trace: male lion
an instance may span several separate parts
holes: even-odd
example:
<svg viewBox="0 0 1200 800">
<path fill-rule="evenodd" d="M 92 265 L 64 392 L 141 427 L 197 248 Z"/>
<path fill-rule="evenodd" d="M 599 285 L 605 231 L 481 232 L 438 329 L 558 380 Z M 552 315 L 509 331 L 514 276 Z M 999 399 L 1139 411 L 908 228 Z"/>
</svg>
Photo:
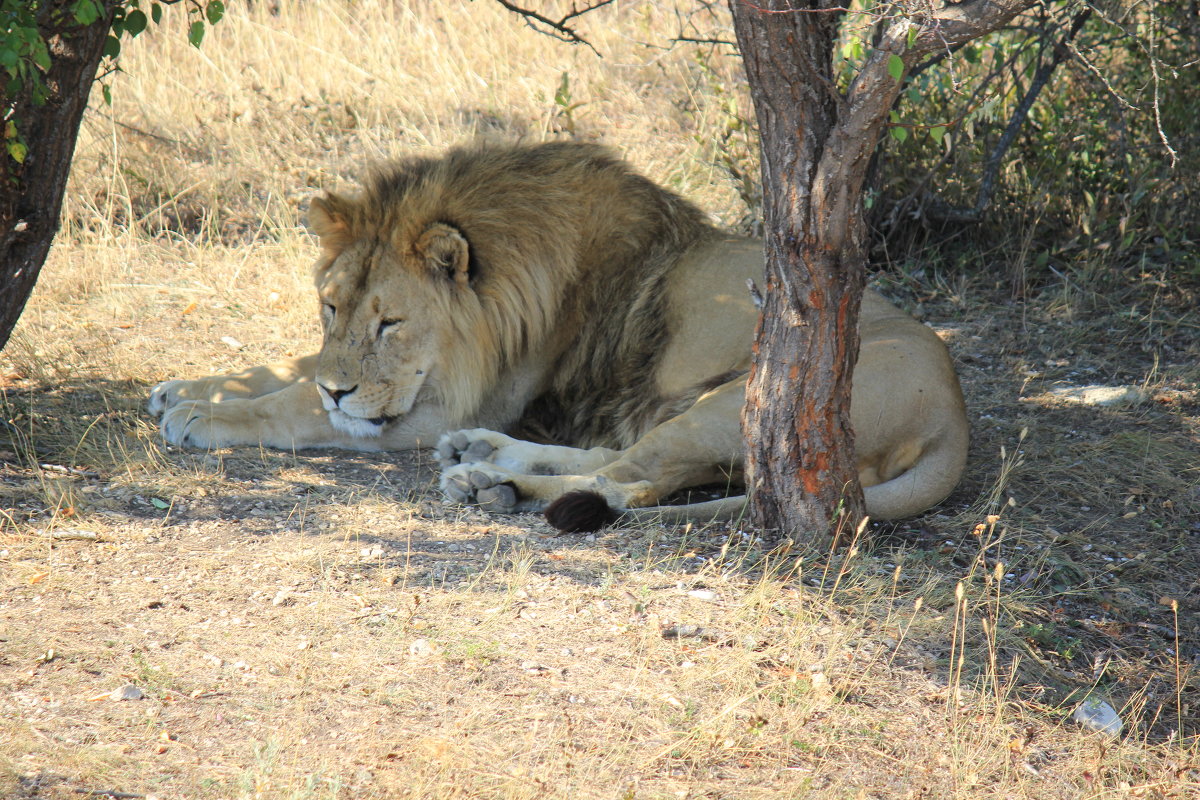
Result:
<svg viewBox="0 0 1200 800">
<path fill-rule="evenodd" d="M 357 450 L 410 449 L 437 443 L 448 496 L 504 510 L 540 510 L 573 489 L 597 492 L 616 510 L 650 507 L 677 489 L 738 478 L 743 449 L 739 418 L 756 314 L 745 283 L 763 278 L 762 243 L 721 233 L 690 203 L 636 174 L 602 147 L 570 143 L 453 149 L 441 159 L 411 159 L 377 168 L 356 199 L 331 194 L 313 201 L 308 218 L 323 248 L 315 272 L 325 338 L 319 354 L 230 375 L 158 384 L 149 398 L 168 442 L 201 448 L 259 444 L 280 448 L 339 447 Z M 966 459 L 968 427 L 960 388 L 947 350 L 935 333 L 869 291 L 861 310 L 861 349 L 853 383 L 852 417 L 868 514 L 876 518 L 898 518 L 919 513 L 943 499 L 958 482 Z M 559 444 L 537 445 L 496 431 L 524 431 Z M 590 524 L 566 519 L 559 527 L 578 530 Z"/>
</svg>

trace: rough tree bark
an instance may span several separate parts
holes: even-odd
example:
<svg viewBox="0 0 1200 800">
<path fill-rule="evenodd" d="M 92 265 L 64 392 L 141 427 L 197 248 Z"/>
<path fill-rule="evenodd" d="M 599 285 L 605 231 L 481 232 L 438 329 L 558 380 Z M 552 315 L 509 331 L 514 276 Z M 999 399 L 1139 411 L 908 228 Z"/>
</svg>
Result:
<svg viewBox="0 0 1200 800">
<path fill-rule="evenodd" d="M 837 121 L 840 100 L 832 83 L 830 60 L 841 17 L 834 13 L 769 13 L 768 9 L 788 9 L 787 0 L 768 0 L 761 8 L 733 1 L 731 7 L 763 143 L 764 228 L 767 263 L 762 312 L 756 338 L 743 422 L 748 437 L 747 480 L 757 525 L 795 536 L 826 533 L 834 510 L 840 506 L 850 520 L 863 516 L 862 490 L 857 483 L 849 412 L 850 378 L 858 346 L 857 318 L 864 278 L 860 227 L 846 217 L 832 220 L 839 230 L 823 230 L 813 212 L 821 210 L 822 202 L 813 197 L 821 154 Z"/>
<path fill-rule="evenodd" d="M 4 101 L 30 150 L 21 165 L 0 151 L 0 349 L 4 346 L 33 288 L 59 225 L 60 210 L 80 124 L 96 74 L 118 1 L 103 2 L 103 16 L 87 26 L 79 25 L 71 16 L 72 0 L 47 0 L 38 11 L 38 27 L 50 48 L 51 67 L 43 77 L 50 97 L 41 107 L 33 104 L 27 91 Z"/>
<path fill-rule="evenodd" d="M 761 132 L 766 250 L 764 306 L 756 338 L 743 421 L 747 442 L 746 476 L 755 526 L 803 541 L 827 545 L 838 531 L 853 531 L 864 514 L 861 488 L 858 483 L 849 413 L 851 377 L 858 350 L 858 316 L 865 277 L 863 190 L 869 162 L 903 82 L 895 77 L 935 51 L 946 50 L 1001 27 L 1036 0 L 969 0 L 936 8 L 927 1 L 890 4 L 877 42 L 846 92 L 838 91 L 834 69 L 834 46 L 838 28 L 848 15 L 843 0 L 728 0 Z"/>
</svg>

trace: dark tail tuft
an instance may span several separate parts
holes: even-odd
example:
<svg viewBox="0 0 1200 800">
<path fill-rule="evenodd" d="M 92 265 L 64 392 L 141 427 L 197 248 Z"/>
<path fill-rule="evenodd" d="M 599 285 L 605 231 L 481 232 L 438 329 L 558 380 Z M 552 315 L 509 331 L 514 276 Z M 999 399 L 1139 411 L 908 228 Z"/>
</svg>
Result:
<svg viewBox="0 0 1200 800">
<path fill-rule="evenodd" d="M 577 490 L 566 493 L 551 503 L 544 512 L 546 520 L 555 528 L 566 533 L 588 533 L 596 531 L 616 520 L 618 516 L 609 506 L 606 500 L 597 492 Z"/>
</svg>

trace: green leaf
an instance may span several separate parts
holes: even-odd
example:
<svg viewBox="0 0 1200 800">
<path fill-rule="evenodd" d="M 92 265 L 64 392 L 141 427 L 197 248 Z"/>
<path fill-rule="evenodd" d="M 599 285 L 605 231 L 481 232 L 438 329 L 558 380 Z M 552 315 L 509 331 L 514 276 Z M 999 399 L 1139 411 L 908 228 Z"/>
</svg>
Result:
<svg viewBox="0 0 1200 800">
<path fill-rule="evenodd" d="M 127 14 L 124 23 L 124 30 L 131 36 L 135 37 L 146 29 L 148 22 L 147 18 L 144 12 L 134 9 Z"/>
<path fill-rule="evenodd" d="M 206 7 L 206 16 L 210 24 L 215 24 L 223 17 L 225 10 L 224 3 L 219 0 L 211 0 Z"/>
<path fill-rule="evenodd" d="M 111 107 L 112 103 L 112 99 L 111 90 L 110 86 L 106 84 L 102 84 L 102 92 L 104 101 L 107 106 Z"/>
<path fill-rule="evenodd" d="M 119 39 L 115 36 L 109 35 L 106 39 L 103 51 L 103 55 L 110 58 L 115 58 L 120 54 L 121 46 Z"/>
<path fill-rule="evenodd" d="M 17 39 L 24 42 L 27 48 L 33 48 L 41 39 L 41 35 L 39 30 L 35 26 L 19 28 L 14 31 Z"/>
<path fill-rule="evenodd" d="M 908 130 L 903 127 L 893 127 L 890 132 L 892 137 L 898 142 L 903 143 L 908 137 Z"/>
<path fill-rule="evenodd" d="M 5 126 L 5 133 L 4 135 L 6 139 L 14 139 L 18 137 L 18 132 L 15 121 L 10 119 L 7 122 Z"/>
<path fill-rule="evenodd" d="M 155 24 L 159 24 L 161 22 L 162 14 L 162 6 L 155 2 L 151 7 L 151 18 Z"/>
<path fill-rule="evenodd" d="M 52 65 L 51 58 L 47 47 L 44 41 L 39 38 L 33 47 L 31 56 L 35 64 L 44 71 L 49 71 Z"/>
<path fill-rule="evenodd" d="M 6 67 L 4 68 L 15 66 L 19 59 L 19 55 L 14 49 L 0 49 L 0 67 Z"/>
<path fill-rule="evenodd" d="M 10 141 L 7 144 L 7 148 L 10 155 L 17 163 L 23 163 L 27 154 L 27 148 L 25 144 L 19 141 Z"/>
<path fill-rule="evenodd" d="M 205 35 L 205 23 L 201 20 L 197 20 L 190 25 L 188 32 L 188 40 L 191 45 L 195 47 L 199 47 Z"/>
<path fill-rule="evenodd" d="M 159 498 L 155 497 L 151 497 L 150 500 L 151 504 L 156 508 L 160 510 L 165 510 L 169 508 L 169 503 Z"/>
<path fill-rule="evenodd" d="M 946 133 L 946 126 L 937 126 L 930 129 L 929 133 L 936 143 L 941 143 Z"/>
<path fill-rule="evenodd" d="M 81 25 L 87 26 L 95 22 L 100 17 L 100 10 L 96 5 L 93 0 L 78 0 L 72 10 L 73 15 L 76 21 Z"/>
<path fill-rule="evenodd" d="M 911 49 L 915 43 L 920 30 L 917 26 L 913 26 L 908 30 L 907 37 L 907 48 Z"/>
<path fill-rule="evenodd" d="M 904 72 L 904 61 L 897 55 L 894 54 L 889 57 L 888 64 L 888 70 L 889 74 L 894 80 L 899 81 L 902 79 Z"/>
</svg>

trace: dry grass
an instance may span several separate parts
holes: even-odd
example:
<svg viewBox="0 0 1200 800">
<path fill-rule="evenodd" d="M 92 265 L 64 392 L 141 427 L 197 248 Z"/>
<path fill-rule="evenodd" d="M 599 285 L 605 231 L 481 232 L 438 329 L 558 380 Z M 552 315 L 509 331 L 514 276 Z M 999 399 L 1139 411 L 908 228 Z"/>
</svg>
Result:
<svg viewBox="0 0 1200 800">
<path fill-rule="evenodd" d="M 1131 314 L 1051 293 L 1022 307 L 1001 306 L 953 273 L 896 276 L 890 292 L 942 324 L 959 361 L 977 430 L 968 480 L 938 514 L 877 531 L 856 551 L 775 555 L 741 530 L 614 530 L 595 537 L 554 537 L 538 519 L 489 516 L 439 503 L 424 455 L 166 450 L 140 407 L 153 381 L 234 368 L 314 348 L 317 321 L 307 276 L 314 249 L 299 220 L 305 199 L 320 188 L 345 187 L 365 159 L 392 152 L 432 151 L 477 135 L 530 140 L 568 136 L 611 143 L 647 172 L 736 226 L 746 215 L 742 186 L 721 164 L 753 157 L 728 130 L 747 105 L 734 62 L 717 52 L 643 47 L 677 33 L 678 18 L 653 4 L 630 4 L 587 25 L 604 60 L 536 35 L 491 4 L 310 1 L 237 7 L 195 51 L 177 27 L 138 39 L 113 84 L 114 105 L 88 114 L 66 209 L 67 224 L 0 369 L 5 427 L 0 451 L 0 795 L 75 798 L 81 788 L 169 798 L 1193 797 L 1199 787 L 1196 696 L 1200 411 L 1195 316 L 1154 294 Z M 1156 400 L 1127 410 L 1056 405 L 1044 392 L 1058 383 L 1145 383 Z M 1122 709 L 1127 734 L 1114 742 L 1070 722 L 1074 694 L 1093 686 Z M 146 694 L 140 701 L 95 699 L 129 682 Z M 575 110 L 553 100 L 566 72 Z"/>
</svg>

